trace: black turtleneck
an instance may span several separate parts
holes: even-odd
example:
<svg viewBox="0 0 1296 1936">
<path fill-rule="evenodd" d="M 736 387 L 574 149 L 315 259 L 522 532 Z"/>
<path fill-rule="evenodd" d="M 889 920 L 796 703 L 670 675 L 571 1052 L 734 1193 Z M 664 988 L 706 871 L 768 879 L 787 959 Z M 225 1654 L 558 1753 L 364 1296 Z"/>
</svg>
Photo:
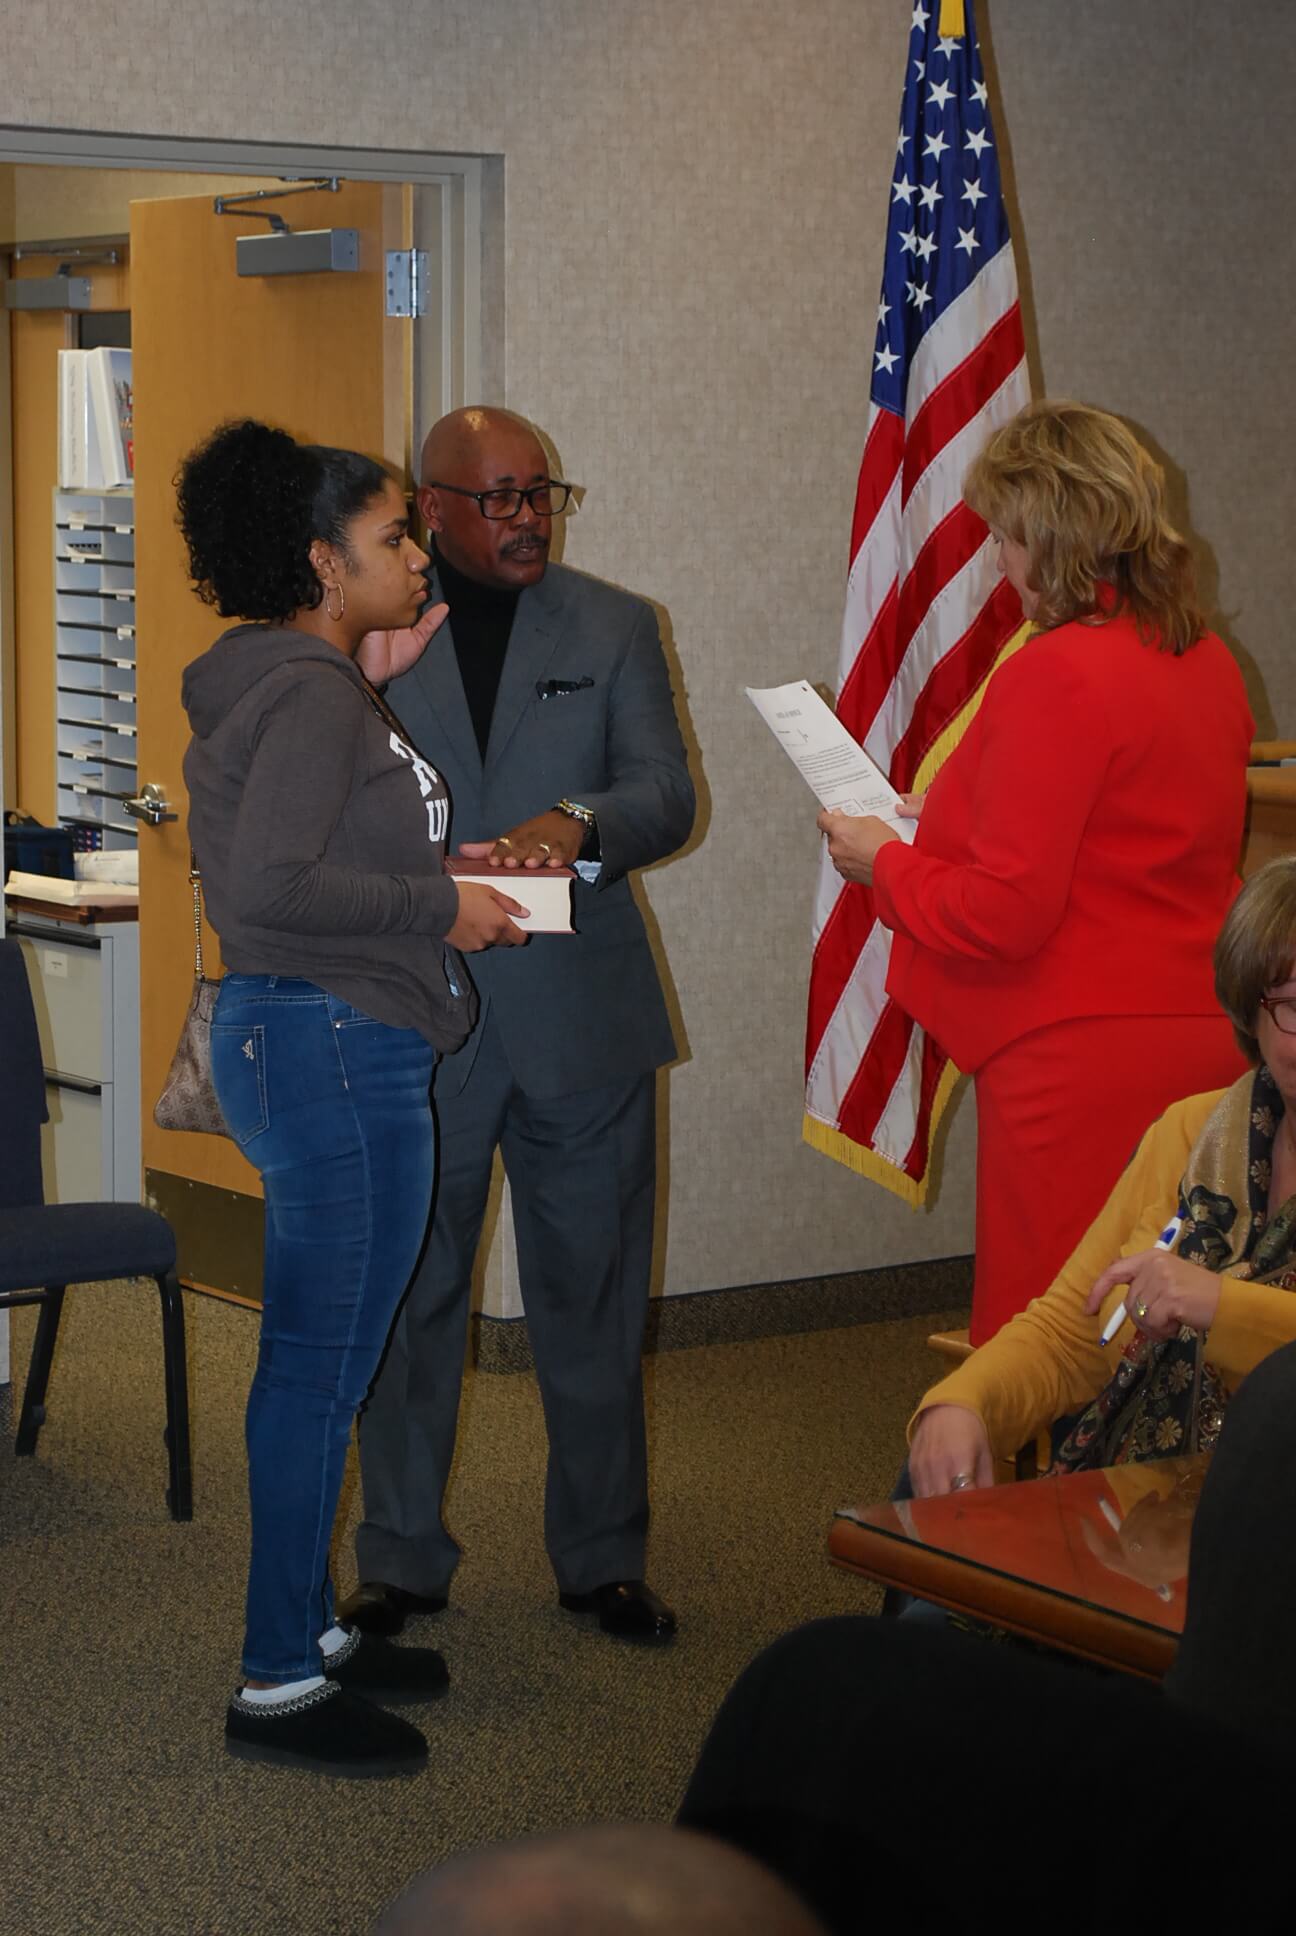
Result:
<svg viewBox="0 0 1296 1936">
<path fill-rule="evenodd" d="M 449 622 L 466 699 L 482 758 L 484 763 L 496 698 L 518 600 L 518 592 L 486 586 L 459 573 L 440 556 L 435 560 L 442 595 L 450 610 Z"/>
</svg>

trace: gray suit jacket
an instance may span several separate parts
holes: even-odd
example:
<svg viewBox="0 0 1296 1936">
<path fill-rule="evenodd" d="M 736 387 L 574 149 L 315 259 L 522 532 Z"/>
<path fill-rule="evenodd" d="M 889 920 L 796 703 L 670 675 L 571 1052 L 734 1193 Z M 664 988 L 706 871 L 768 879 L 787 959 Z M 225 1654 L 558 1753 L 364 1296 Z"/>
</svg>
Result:
<svg viewBox="0 0 1296 1936">
<path fill-rule="evenodd" d="M 468 958 L 484 1009 L 489 1002 L 520 1088 L 537 1097 L 557 1096 L 642 1074 L 673 1059 L 677 1051 L 641 915 L 629 890 L 628 872 L 675 852 L 691 831 L 696 803 L 655 617 L 647 602 L 596 579 L 552 563 L 540 583 L 521 592 L 502 674 L 484 766 L 467 706 L 452 640 L 453 613 L 414 668 L 391 685 L 387 696 L 417 747 L 447 782 L 451 798 L 450 852 L 462 842 L 492 837 L 569 797 L 594 809 L 604 863 L 598 886 L 574 885 L 575 936 L 533 936 L 525 947 L 491 949 Z M 470 1074 L 477 1033 L 438 1069 L 437 1093 L 456 1094 Z M 594 682 L 582 689 L 541 699 L 536 686 L 550 679 Z"/>
</svg>

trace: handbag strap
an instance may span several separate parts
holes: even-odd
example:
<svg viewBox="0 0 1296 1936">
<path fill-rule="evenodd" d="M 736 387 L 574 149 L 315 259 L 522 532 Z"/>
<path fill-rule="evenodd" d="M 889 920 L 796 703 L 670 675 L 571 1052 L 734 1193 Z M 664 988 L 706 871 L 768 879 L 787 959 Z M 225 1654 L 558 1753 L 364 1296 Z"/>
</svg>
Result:
<svg viewBox="0 0 1296 1936">
<path fill-rule="evenodd" d="M 203 911 L 201 893 L 201 875 L 192 845 L 190 851 L 189 878 L 192 892 L 195 942 L 195 978 L 201 981 L 204 977 L 204 966 L 202 936 L 202 919 Z"/>
</svg>

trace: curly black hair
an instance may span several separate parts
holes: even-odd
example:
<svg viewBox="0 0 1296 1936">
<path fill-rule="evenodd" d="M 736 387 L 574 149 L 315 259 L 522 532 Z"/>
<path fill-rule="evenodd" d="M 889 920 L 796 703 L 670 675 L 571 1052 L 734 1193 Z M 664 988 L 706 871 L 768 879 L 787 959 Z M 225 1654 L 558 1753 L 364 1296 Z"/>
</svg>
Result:
<svg viewBox="0 0 1296 1936">
<path fill-rule="evenodd" d="M 351 451 L 299 444 L 285 432 L 249 418 L 223 424 L 184 460 L 177 478 L 178 521 L 188 550 L 190 574 L 196 594 L 222 616 L 276 622 L 320 604 L 323 589 L 309 558 L 310 544 L 320 538 L 348 553 L 347 529 L 353 518 L 385 488 L 389 474 L 373 459 Z"/>
</svg>

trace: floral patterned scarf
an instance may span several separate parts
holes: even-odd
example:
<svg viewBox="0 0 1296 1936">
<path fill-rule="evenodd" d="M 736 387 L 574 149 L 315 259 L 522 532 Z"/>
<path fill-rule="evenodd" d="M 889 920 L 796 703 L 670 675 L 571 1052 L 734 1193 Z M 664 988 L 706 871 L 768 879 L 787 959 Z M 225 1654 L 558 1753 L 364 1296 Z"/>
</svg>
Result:
<svg viewBox="0 0 1296 1936">
<path fill-rule="evenodd" d="M 1212 1112 L 1188 1160 L 1179 1193 L 1180 1230 L 1174 1252 L 1215 1272 L 1296 1289 L 1296 1196 L 1287 1200 L 1271 1218 L 1268 1209 L 1274 1139 L 1285 1105 L 1264 1065 L 1232 1086 Z M 1051 1474 L 1172 1456 L 1212 1447 L 1217 1440 L 1226 1398 L 1219 1376 L 1206 1357 L 1207 1335 L 1183 1326 L 1174 1338 L 1159 1342 L 1140 1332 L 1125 1350 L 1108 1386 L 1078 1416 L 1058 1423 Z"/>
</svg>

